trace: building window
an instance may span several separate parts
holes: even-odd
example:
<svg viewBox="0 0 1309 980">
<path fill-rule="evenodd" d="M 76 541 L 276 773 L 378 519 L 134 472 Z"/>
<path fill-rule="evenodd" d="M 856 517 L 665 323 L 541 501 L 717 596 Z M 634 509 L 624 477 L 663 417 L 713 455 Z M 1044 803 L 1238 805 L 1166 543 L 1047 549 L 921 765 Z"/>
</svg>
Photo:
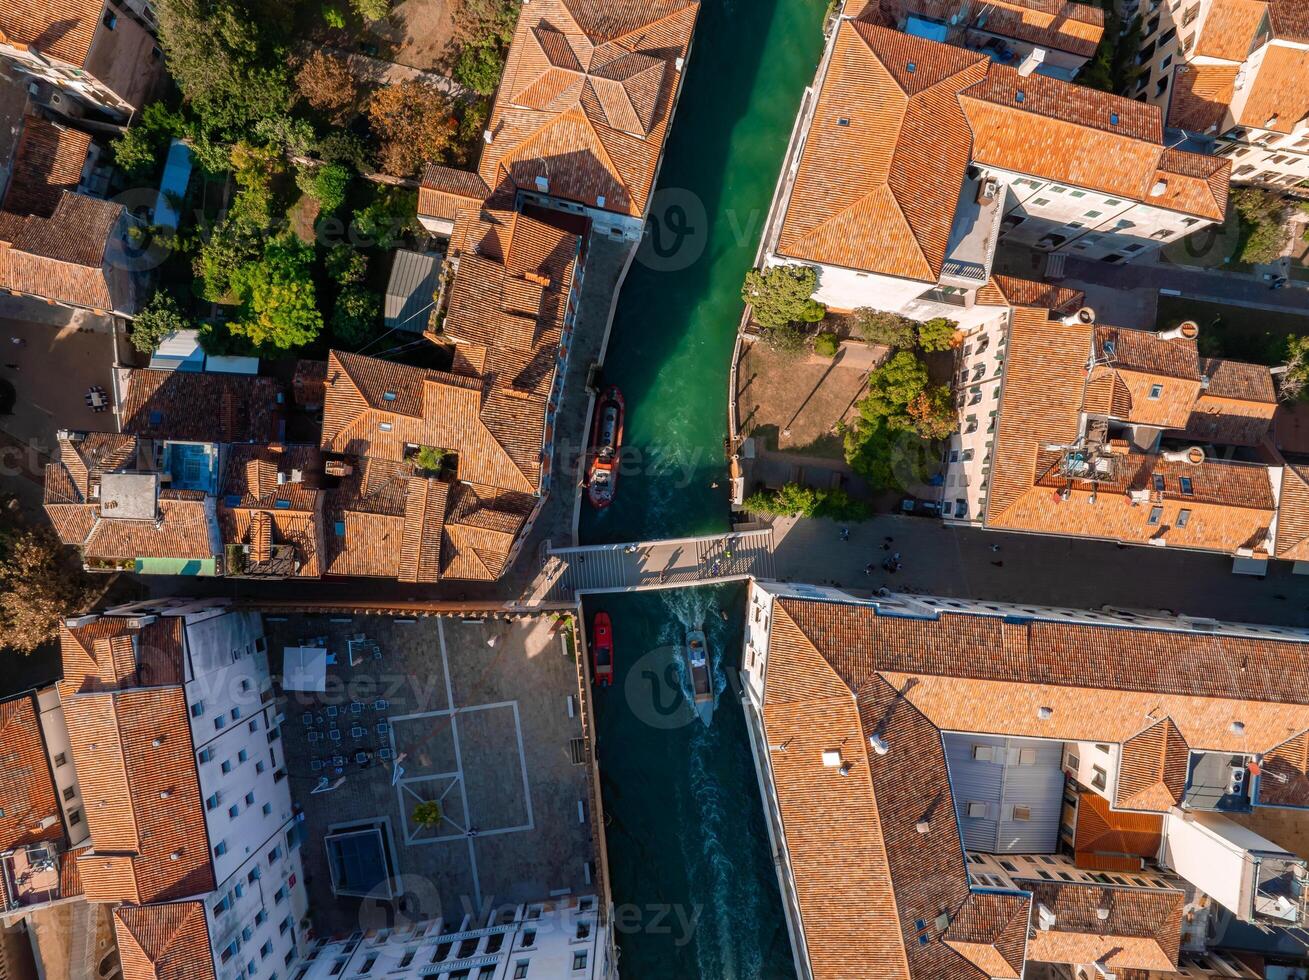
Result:
<svg viewBox="0 0 1309 980">
<path fill-rule="evenodd" d="M 1153 506 L 1150 511 L 1148 518 L 1148 525 L 1159 525 L 1162 515 L 1162 507 L 1158 506 Z"/>
<path fill-rule="evenodd" d="M 234 819 L 239 815 L 240 809 L 238 804 L 233 804 L 228 809 L 229 818 Z"/>
<path fill-rule="evenodd" d="M 69 812 L 69 824 L 75 826 L 81 823 L 82 817 L 81 810 L 76 809 Z"/>
<path fill-rule="evenodd" d="M 1193 484 L 1191 478 L 1186 476 L 1179 477 L 1180 491 L 1186 495 L 1193 495 Z"/>
<path fill-rule="evenodd" d="M 214 730 L 222 730 L 226 725 L 226 718 L 221 715 L 214 718 Z"/>
<path fill-rule="evenodd" d="M 1162 492 L 1166 489 L 1166 485 L 1165 478 L 1160 474 L 1154 474 L 1152 478 L 1153 487 L 1155 491 Z"/>
<path fill-rule="evenodd" d="M 587 962 L 587 951 L 579 951 L 574 953 L 572 967 L 573 971 L 585 969 Z"/>
<path fill-rule="evenodd" d="M 1099 766 L 1093 766 L 1092 787 L 1099 790 L 1105 790 L 1107 786 L 1107 773 L 1105 769 Z"/>
<path fill-rule="evenodd" d="M 1031 811 L 1029 806 L 1015 805 L 1012 811 L 1012 819 L 1015 821 L 1031 821 Z"/>
<path fill-rule="evenodd" d="M 1188 523 L 1192 512 L 1188 509 L 1181 509 L 1178 514 L 1176 522 L 1176 526 L 1179 528 L 1185 527 Z"/>
<path fill-rule="evenodd" d="M 241 749 L 238 753 L 238 763 L 245 763 L 248 759 L 248 753 L 246 749 Z"/>
<path fill-rule="evenodd" d="M 1101 216 L 1102 212 L 1095 210 L 1090 210 L 1084 213 L 1084 217 L 1091 219 L 1097 218 Z"/>
<path fill-rule="evenodd" d="M 62 791 L 63 799 L 66 802 L 70 801 L 76 797 L 76 787 L 68 786 Z"/>
<path fill-rule="evenodd" d="M 1086 197 L 1086 192 L 1079 190 L 1070 191 L 1070 197 L 1077 198 Z"/>
<path fill-rule="evenodd" d="M 232 764 L 230 759 L 228 760 L 224 760 L 221 765 L 221 772 L 224 774 L 230 774 L 232 770 Z"/>
<path fill-rule="evenodd" d="M 266 803 L 262 805 L 262 813 L 266 816 L 271 815 L 272 811 L 272 807 L 270 803 Z"/>
<path fill-rule="evenodd" d="M 102 21 L 107 29 L 112 31 L 116 28 L 117 18 L 115 13 L 109 9 L 105 9 Z"/>
<path fill-rule="evenodd" d="M 200 718 L 204 713 L 204 705 L 203 701 L 198 701 L 190 705 L 190 713 L 193 718 Z"/>
<path fill-rule="evenodd" d="M 526 960 L 521 960 L 516 962 L 513 976 L 515 980 L 522 980 L 528 976 L 528 970 L 530 961 Z"/>
<path fill-rule="evenodd" d="M 57 753 L 54 758 L 54 765 L 56 769 L 64 767 L 67 763 L 67 758 L 65 753 Z"/>
<path fill-rule="evenodd" d="M 1161 398 L 1163 387 L 1161 384 L 1153 384 L 1150 389 L 1148 397 L 1152 400 L 1157 400 Z"/>
<path fill-rule="evenodd" d="M 206 748 L 199 751 L 197 758 L 200 763 L 207 763 L 212 761 L 213 757 L 213 750 L 210 748 Z"/>
<path fill-rule="evenodd" d="M 1038 198 L 1033 201 L 1033 205 L 1040 206 L 1046 206 L 1050 204 L 1050 200 L 1046 198 Z"/>
<path fill-rule="evenodd" d="M 223 855 L 227 852 L 227 846 L 225 841 L 219 841 L 213 848 L 214 857 L 219 857 Z"/>
</svg>

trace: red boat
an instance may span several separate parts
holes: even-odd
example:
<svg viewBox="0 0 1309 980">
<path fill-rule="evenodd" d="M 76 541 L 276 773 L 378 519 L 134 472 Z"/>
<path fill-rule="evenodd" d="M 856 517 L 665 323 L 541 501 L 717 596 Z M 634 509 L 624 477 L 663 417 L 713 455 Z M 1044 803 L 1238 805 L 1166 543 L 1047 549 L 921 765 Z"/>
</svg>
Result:
<svg viewBox="0 0 1309 980">
<path fill-rule="evenodd" d="M 595 684 L 605 687 L 612 685 L 614 657 L 613 637 L 610 616 L 604 612 L 597 612 L 594 618 L 591 642 L 593 665 L 593 679 Z"/>
<path fill-rule="evenodd" d="M 611 386 L 603 392 L 596 406 L 590 453 L 591 460 L 588 475 L 588 496 L 593 506 L 603 509 L 611 503 L 615 496 L 625 408 L 623 396 L 617 386 Z"/>
</svg>

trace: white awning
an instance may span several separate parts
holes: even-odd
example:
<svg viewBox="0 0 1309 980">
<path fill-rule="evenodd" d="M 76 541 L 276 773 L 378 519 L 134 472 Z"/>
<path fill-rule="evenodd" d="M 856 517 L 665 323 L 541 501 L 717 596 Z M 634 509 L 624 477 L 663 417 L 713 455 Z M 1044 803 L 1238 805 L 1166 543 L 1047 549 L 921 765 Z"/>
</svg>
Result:
<svg viewBox="0 0 1309 980">
<path fill-rule="evenodd" d="M 324 648 L 304 647 L 285 647 L 284 655 L 282 685 L 285 691 L 325 692 L 326 683 L 327 652 Z"/>
</svg>

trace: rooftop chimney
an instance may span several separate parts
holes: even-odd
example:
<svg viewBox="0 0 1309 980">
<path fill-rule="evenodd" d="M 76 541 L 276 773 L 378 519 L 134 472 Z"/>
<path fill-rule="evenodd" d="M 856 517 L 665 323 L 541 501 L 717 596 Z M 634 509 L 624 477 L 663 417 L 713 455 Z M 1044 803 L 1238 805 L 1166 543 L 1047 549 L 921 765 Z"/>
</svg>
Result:
<svg viewBox="0 0 1309 980">
<path fill-rule="evenodd" d="M 1045 49 L 1038 47 L 1034 47 L 1027 55 L 1018 67 L 1018 72 L 1020 76 L 1028 76 L 1032 74 L 1038 66 L 1044 62 L 1046 54 Z"/>
<path fill-rule="evenodd" d="M 889 745 L 884 738 L 877 734 L 874 734 L 869 737 L 870 746 L 876 754 L 881 755 L 887 754 L 889 750 Z"/>
<path fill-rule="evenodd" d="M 1166 179 L 1161 177 L 1153 185 L 1150 190 L 1150 197 L 1159 197 L 1166 193 L 1168 189 L 1168 183 Z"/>
<path fill-rule="evenodd" d="M 853 763 L 849 761 L 845 761 L 841 763 L 838 771 L 841 776 L 848 776 L 853 768 Z"/>
<path fill-rule="evenodd" d="M 1097 918 L 1102 921 L 1106 921 L 1110 916 L 1110 911 L 1108 908 L 1100 907 L 1096 909 Z"/>
<path fill-rule="evenodd" d="M 842 766 L 842 756 L 840 750 L 826 750 L 822 752 L 822 762 L 825 767 L 832 768 L 836 768 Z"/>
<path fill-rule="evenodd" d="M 1037 908 L 1039 929 L 1048 930 L 1055 926 L 1056 916 L 1052 910 L 1043 903 L 1039 903 Z"/>
<path fill-rule="evenodd" d="M 916 824 L 916 829 L 918 833 L 925 834 L 929 832 L 930 828 L 930 822 L 926 819 L 921 819 Z"/>
<path fill-rule="evenodd" d="M 1038 708 L 1038 717 L 1043 720 L 1049 719 L 1053 713 L 1053 709 L 1048 706 L 1042 706 Z"/>
<path fill-rule="evenodd" d="M 1062 323 L 1069 326 L 1076 325 L 1092 325 L 1095 321 L 1095 312 L 1091 307 L 1084 306 L 1072 314 L 1062 319 Z"/>
<path fill-rule="evenodd" d="M 1198 337 L 1199 329 L 1198 323 L 1193 320 L 1185 320 L 1172 329 L 1159 332 L 1156 337 L 1161 340 L 1174 340 L 1179 339 L 1194 340 Z"/>
</svg>

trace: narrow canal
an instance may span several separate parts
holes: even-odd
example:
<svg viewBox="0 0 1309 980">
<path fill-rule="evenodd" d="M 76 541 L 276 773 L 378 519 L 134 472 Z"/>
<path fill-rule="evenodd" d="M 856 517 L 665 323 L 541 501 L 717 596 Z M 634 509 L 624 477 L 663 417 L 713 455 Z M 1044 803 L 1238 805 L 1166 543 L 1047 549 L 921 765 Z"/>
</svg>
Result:
<svg viewBox="0 0 1309 980">
<path fill-rule="evenodd" d="M 727 527 L 728 495 L 723 444 L 727 428 L 727 393 L 731 354 L 742 309 L 739 287 L 752 264 L 803 90 L 812 80 L 821 52 L 825 0 L 703 0 L 680 103 L 667 144 L 647 237 L 623 286 L 604 367 L 604 383 L 620 385 L 626 399 L 625 454 L 615 503 L 603 513 L 584 506 L 579 531 L 583 544 L 712 533 Z"/>
<path fill-rule="evenodd" d="M 579 534 L 583 544 L 712 533 L 727 527 L 728 501 L 723 452 L 731 352 L 741 311 L 740 284 L 754 257 L 799 102 L 820 58 L 825 0 L 703 0 L 693 50 L 655 201 L 651 232 L 623 287 L 605 365 L 605 381 L 622 387 L 628 407 L 625 443 L 636 451 L 621 473 L 616 503 L 602 514 L 584 506 Z M 585 614 L 604 608 L 613 618 L 617 650 L 615 687 L 597 693 L 597 735 L 622 976 L 643 980 L 781 980 L 795 976 L 743 716 L 730 681 L 740 660 L 745 586 L 733 585 L 588 598 Z M 710 727 L 700 724 L 686 703 L 685 632 L 703 623 L 711 647 L 717 703 Z"/>
</svg>

